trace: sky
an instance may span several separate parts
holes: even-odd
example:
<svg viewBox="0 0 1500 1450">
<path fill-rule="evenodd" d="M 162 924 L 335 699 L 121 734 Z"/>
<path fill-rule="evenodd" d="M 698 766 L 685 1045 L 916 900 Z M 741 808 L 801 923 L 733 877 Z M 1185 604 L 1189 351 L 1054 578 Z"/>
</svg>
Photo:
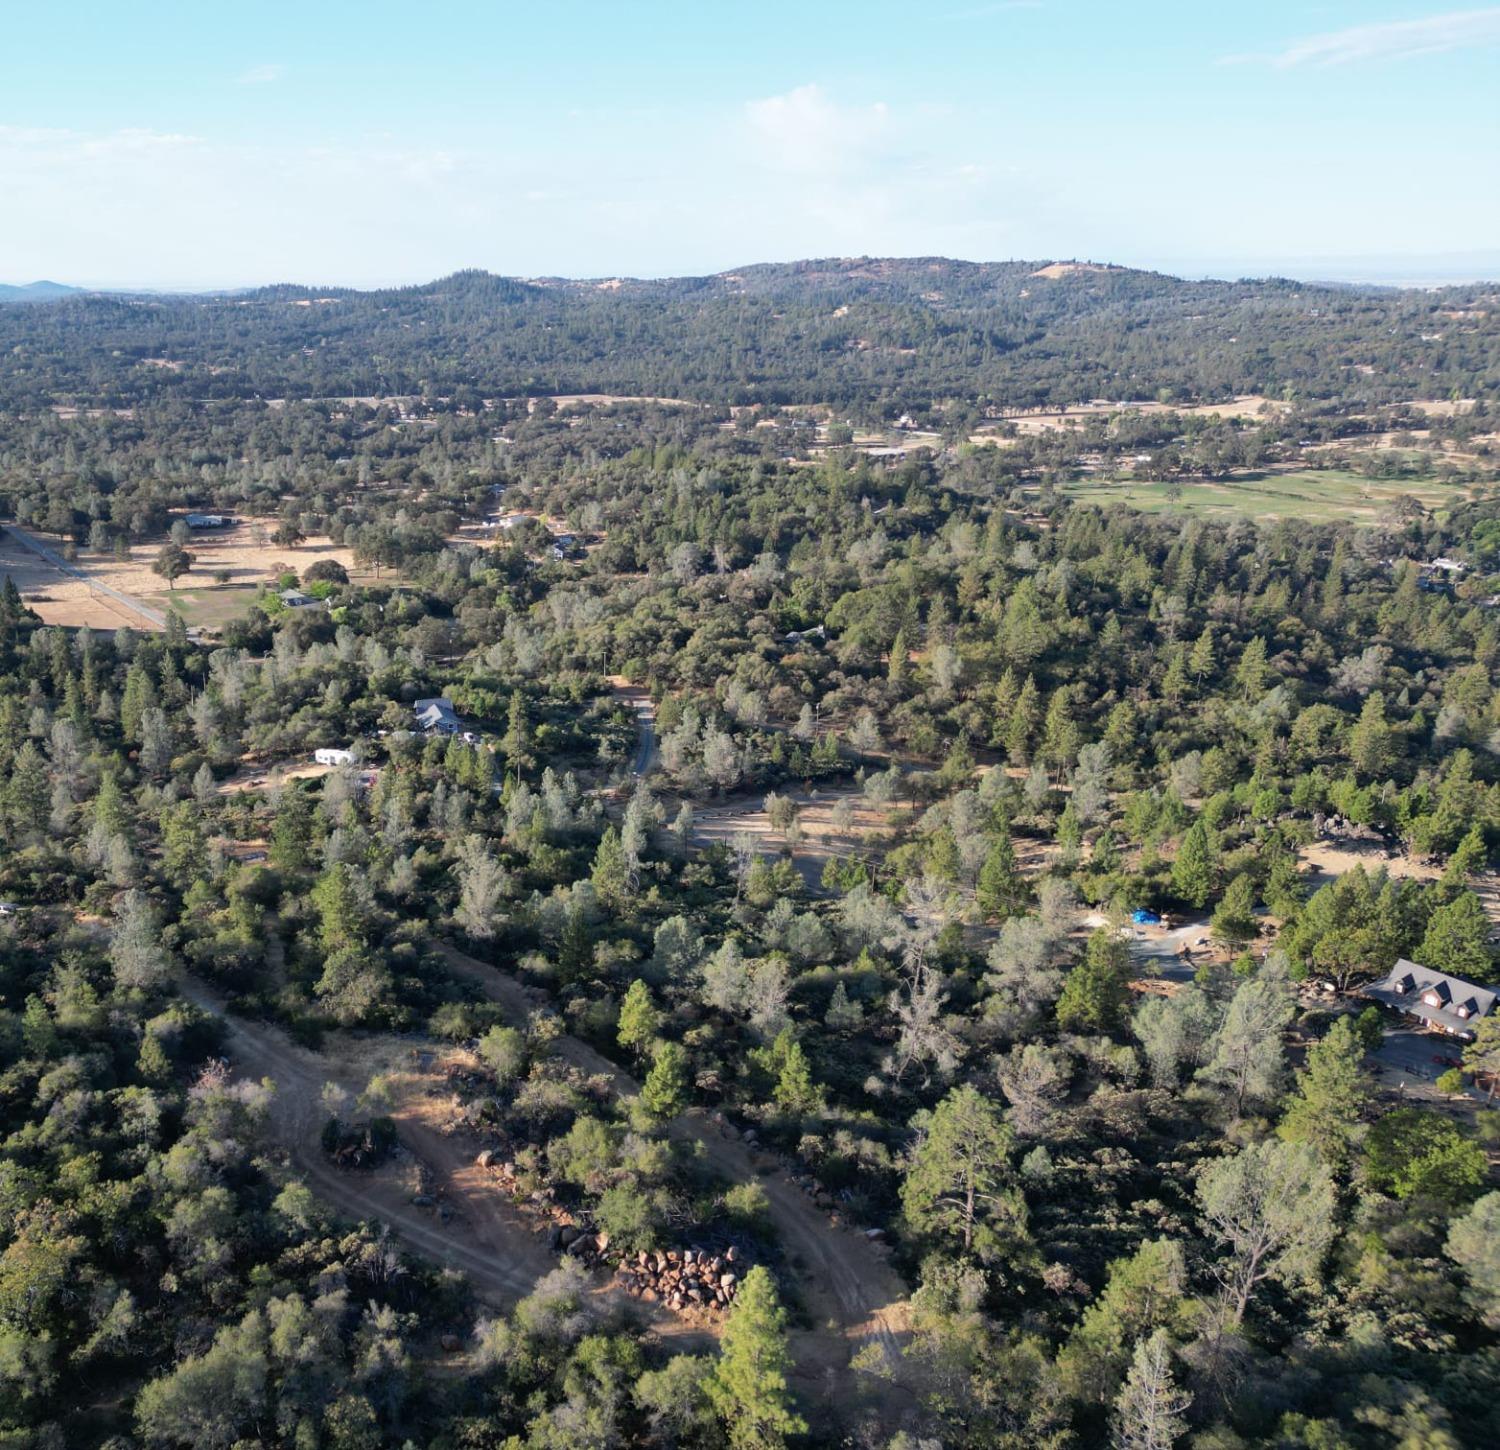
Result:
<svg viewBox="0 0 1500 1450">
<path fill-rule="evenodd" d="M 274 282 L 366 286 L 424 281 L 469 266 L 517 276 L 674 276 L 812 256 L 905 255 L 1112 261 L 1184 274 L 1423 282 L 1500 276 L 1500 5 L 1202 0 L 755 0 L 611 0 L 239 3 L 77 0 L 64 10 L 3 0 L 0 13 L 0 281 L 54 280 L 95 287 L 216 288 Z"/>
</svg>

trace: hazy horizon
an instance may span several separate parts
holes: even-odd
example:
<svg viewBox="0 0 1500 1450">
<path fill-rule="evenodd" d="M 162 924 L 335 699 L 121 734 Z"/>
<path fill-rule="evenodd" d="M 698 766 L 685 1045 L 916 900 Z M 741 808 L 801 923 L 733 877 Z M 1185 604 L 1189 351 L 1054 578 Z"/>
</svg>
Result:
<svg viewBox="0 0 1500 1450">
<path fill-rule="evenodd" d="M 637 7 L 573 0 L 553 12 L 437 0 L 420 14 L 384 0 L 310 7 L 271 0 L 253 10 L 162 0 L 144 10 L 80 0 L 64 46 L 42 8 L 16 11 L 0 61 L 0 187 L 8 201 L 0 275 L 114 289 L 221 290 L 285 281 L 366 287 L 430 279 L 469 265 L 512 276 L 704 275 L 757 260 L 825 256 L 1094 257 L 1188 275 L 1277 273 L 1326 280 L 1448 280 L 1500 271 L 1500 109 L 1494 105 L 1500 5 L 1454 10 L 1431 0 L 1395 0 L 1375 18 L 1362 0 L 1270 0 L 1251 11 L 1161 1 L 1123 8 L 1100 0 L 953 0 L 934 9 L 894 0 L 767 1 L 752 13 L 664 0 Z"/>
<path fill-rule="evenodd" d="M 1055 256 L 980 258 L 942 255 L 944 261 L 975 265 L 1068 261 L 1116 266 L 1194 281 L 1231 281 L 1282 278 L 1311 283 L 1420 289 L 1500 283 L 1500 252 L 1489 254 L 1454 253 L 1446 256 L 1290 257 L 1286 258 L 1122 260 L 1105 255 L 1087 256 L 1081 253 Z M 50 273 L 28 278 L 0 276 L 0 285 L 23 287 L 52 284 L 92 292 L 167 295 L 192 295 L 248 291 L 270 286 L 325 287 L 362 291 L 422 286 L 462 271 L 481 271 L 522 281 L 550 279 L 581 282 L 612 280 L 648 281 L 721 275 L 754 266 L 789 266 L 812 261 L 845 260 L 864 255 L 874 260 L 903 260 L 939 254 L 861 253 L 835 257 L 811 255 L 746 259 L 701 271 L 519 272 L 471 263 L 430 275 L 402 275 L 353 282 L 333 277 L 287 276 L 199 283 L 145 282 L 106 278 L 77 278 Z"/>
</svg>

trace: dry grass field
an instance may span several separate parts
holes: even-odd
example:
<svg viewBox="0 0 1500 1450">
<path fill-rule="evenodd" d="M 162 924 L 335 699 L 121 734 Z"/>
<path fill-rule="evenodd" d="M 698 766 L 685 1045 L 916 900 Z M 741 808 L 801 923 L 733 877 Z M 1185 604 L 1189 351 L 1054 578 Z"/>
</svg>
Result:
<svg viewBox="0 0 1500 1450">
<path fill-rule="evenodd" d="M 293 549 L 269 543 L 270 525 L 244 521 L 222 530 L 196 531 L 186 547 L 195 559 L 193 568 L 171 591 L 151 567 L 163 544 L 160 540 L 135 545 L 126 559 L 81 548 L 72 564 L 85 578 L 62 571 L 25 548 L 8 534 L 0 534 L 0 576 L 10 575 L 26 601 L 48 624 L 73 627 L 85 625 L 101 629 L 152 627 L 144 618 L 119 602 L 90 590 L 89 581 L 96 580 L 157 609 L 177 608 L 188 624 L 213 628 L 242 613 L 254 597 L 257 586 L 287 570 L 301 573 L 321 559 L 335 559 L 357 580 L 373 579 L 373 573 L 354 569 L 352 551 L 316 535 Z M 39 541 L 51 548 L 59 547 L 58 541 L 42 535 Z"/>
</svg>

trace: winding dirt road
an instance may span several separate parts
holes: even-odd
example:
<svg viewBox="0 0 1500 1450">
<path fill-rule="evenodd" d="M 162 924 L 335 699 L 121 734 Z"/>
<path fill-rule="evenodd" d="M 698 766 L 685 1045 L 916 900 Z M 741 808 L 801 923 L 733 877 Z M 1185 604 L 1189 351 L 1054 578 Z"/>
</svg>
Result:
<svg viewBox="0 0 1500 1450">
<path fill-rule="evenodd" d="M 321 1148 L 320 1135 L 325 1116 L 320 1097 L 325 1082 L 334 1082 L 354 1096 L 364 1088 L 369 1072 L 353 1073 L 332 1054 L 313 1053 L 296 1045 L 274 1027 L 229 1015 L 223 1000 L 200 983 L 186 978 L 179 984 L 183 995 L 224 1022 L 229 1059 L 244 1075 L 272 1079 L 277 1087 L 270 1110 L 272 1132 L 296 1171 L 332 1208 L 354 1220 L 377 1220 L 412 1249 L 435 1263 L 465 1271 L 479 1296 L 504 1307 L 526 1294 L 557 1263 L 537 1234 L 493 1191 L 462 1180 L 462 1174 L 446 1173 L 446 1195 L 457 1215 L 447 1224 L 409 1202 L 409 1189 L 380 1175 L 354 1172 L 335 1167 Z M 400 1106 L 393 1113 L 402 1142 L 421 1160 L 439 1167 L 452 1151 L 435 1152 L 434 1133 Z M 398 1053 L 393 1044 L 390 1056 L 393 1066 Z"/>
<path fill-rule="evenodd" d="M 372 1055 L 369 1039 L 359 1040 L 359 1067 L 342 1060 L 337 1044 L 318 1054 L 294 1044 L 277 1028 L 228 1015 L 225 1001 L 199 981 L 184 979 L 183 995 L 225 1023 L 229 1056 L 243 1073 L 275 1081 L 270 1127 L 294 1168 L 330 1207 L 353 1219 L 379 1221 L 410 1249 L 439 1264 L 466 1272 L 479 1297 L 508 1308 L 557 1264 L 540 1235 L 472 1163 L 466 1148 L 428 1123 L 422 1097 L 407 1092 L 391 1110 L 402 1143 L 436 1178 L 456 1215 L 447 1223 L 412 1203 L 410 1188 L 384 1175 L 349 1172 L 332 1164 L 321 1148 L 322 1088 L 332 1080 L 353 1096 L 364 1088 L 373 1069 L 409 1073 L 410 1046 L 387 1039 Z M 758 1183 L 815 1327 L 792 1336 L 798 1379 L 811 1383 L 843 1367 L 860 1347 L 877 1344 L 894 1372 L 910 1322 L 905 1286 L 873 1243 L 855 1230 L 837 1226 L 778 1166 L 697 1110 L 672 1121 L 667 1130 L 675 1139 L 700 1145 L 709 1163 L 728 1181 Z M 547 1003 L 547 996 L 445 942 L 437 945 L 454 973 L 471 980 L 517 1024 Z M 580 1040 L 564 1034 L 553 1041 L 552 1050 L 582 1073 L 603 1078 L 620 1098 L 636 1095 L 640 1086 L 629 1073 Z M 599 1290 L 687 1350 L 712 1341 L 703 1330 L 606 1287 Z M 611 681 L 635 711 L 641 738 L 631 769 L 638 777 L 650 771 L 655 753 L 654 710 L 648 692 Z M 705 834 L 711 840 L 748 802 L 728 802 Z"/>
<path fill-rule="evenodd" d="M 788 1256 L 799 1271 L 798 1288 L 820 1328 L 807 1339 L 832 1338 L 841 1343 L 844 1357 L 872 1338 L 878 1340 L 894 1364 L 909 1318 L 904 1286 L 876 1246 L 858 1232 L 835 1225 L 784 1172 L 695 1110 L 675 1119 L 668 1131 L 676 1139 L 701 1143 L 710 1163 L 723 1177 L 735 1182 L 759 1181 L 767 1197 L 770 1216 Z M 473 982 L 517 1023 L 546 1002 L 545 994 L 534 992 L 507 974 L 443 942 L 438 946 L 453 972 Z M 582 1072 L 607 1078 L 614 1092 L 623 1097 L 638 1094 L 640 1086 L 627 1072 L 579 1039 L 563 1035 L 552 1043 L 557 1053 Z"/>
</svg>

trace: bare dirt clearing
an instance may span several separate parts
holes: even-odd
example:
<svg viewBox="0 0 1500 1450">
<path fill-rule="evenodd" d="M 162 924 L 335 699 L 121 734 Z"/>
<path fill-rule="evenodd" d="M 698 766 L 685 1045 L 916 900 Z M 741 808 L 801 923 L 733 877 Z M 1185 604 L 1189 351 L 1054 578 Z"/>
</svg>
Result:
<svg viewBox="0 0 1500 1450">
<path fill-rule="evenodd" d="M 219 795 L 235 795 L 249 790 L 274 789 L 289 781 L 319 779 L 333 772 L 338 766 L 313 763 L 284 763 L 273 766 L 243 765 L 233 776 L 219 783 L 217 790 Z"/>
<path fill-rule="evenodd" d="M 333 1082 L 350 1094 L 359 1094 L 374 1072 L 403 1070 L 403 1049 L 391 1041 L 330 1041 L 329 1050 L 318 1054 L 294 1045 L 278 1029 L 227 1015 L 222 1000 L 199 983 L 183 982 L 184 995 L 225 1022 L 230 1060 L 247 1075 L 272 1078 L 277 1089 L 271 1105 L 271 1127 L 297 1173 L 333 1208 L 356 1219 L 372 1219 L 384 1224 L 413 1250 L 438 1263 L 466 1272 L 479 1295 L 505 1305 L 525 1294 L 554 1263 L 528 1228 L 497 1234 L 494 1215 L 458 1216 L 445 1225 L 410 1203 L 415 1181 L 401 1163 L 374 1173 L 358 1173 L 335 1168 L 322 1149 L 320 1138 L 324 1119 L 321 1094 L 325 1083 Z M 400 1105 L 392 1113 L 403 1132 Z M 433 1146 L 418 1132 L 421 1147 Z"/>
<path fill-rule="evenodd" d="M 1050 279 L 1056 279 L 1075 274 L 1105 274 L 1125 269 L 1114 265 L 1070 262 L 1055 262 L 1029 273 L 1029 276 Z"/>
<path fill-rule="evenodd" d="M 6 531 L 0 531 L 0 577 L 10 576 L 27 605 L 49 625 L 113 630 L 120 627 L 143 629 L 152 628 L 145 618 L 125 605 L 91 589 L 86 581 L 66 573 L 22 545 Z"/>
<path fill-rule="evenodd" d="M 284 570 L 301 573 L 321 559 L 331 559 L 352 571 L 353 550 L 333 544 L 326 536 L 313 536 L 294 548 L 269 542 L 274 525 L 248 521 L 215 530 L 195 530 L 185 547 L 194 557 L 193 569 L 182 579 L 195 584 L 223 572 L 231 583 L 253 583 L 272 578 Z M 132 546 L 128 560 L 117 560 L 113 555 L 80 550 L 78 564 L 89 574 L 125 592 L 138 595 L 155 594 L 163 589 L 163 579 L 150 569 L 162 546 L 162 541 Z"/>
<path fill-rule="evenodd" d="M 1441 874 L 1440 869 L 1399 852 L 1393 853 L 1377 843 L 1352 840 L 1324 839 L 1306 845 L 1297 853 L 1307 886 L 1311 891 L 1360 866 L 1369 871 L 1382 868 L 1394 879 L 1436 880 Z"/>
<path fill-rule="evenodd" d="M 865 838 L 884 834 L 889 828 L 889 811 L 868 805 L 859 786 L 778 791 L 795 803 L 801 836 L 792 849 L 794 863 L 810 889 L 818 890 L 822 871 L 828 859 L 850 855 Z M 780 851 L 788 846 L 787 835 L 773 828 L 765 804 L 765 793 L 694 806 L 693 842 L 698 845 L 729 844 L 741 833 L 753 837 L 758 849 Z M 834 812 L 840 801 L 850 803 L 849 829 L 841 831 L 834 821 Z"/>
<path fill-rule="evenodd" d="M 228 1015 L 220 998 L 200 982 L 183 981 L 183 995 L 225 1022 L 230 1060 L 243 1073 L 275 1082 L 270 1125 L 292 1168 L 335 1210 L 354 1219 L 378 1221 L 413 1251 L 438 1264 L 466 1273 L 478 1297 L 508 1308 L 559 1263 L 535 1229 L 475 1165 L 472 1145 L 447 1131 L 444 1080 L 432 1064 L 432 1055 L 390 1037 L 356 1038 L 339 1034 L 327 1039 L 323 1052 L 311 1052 L 292 1043 L 277 1028 Z M 323 1086 L 331 1082 L 353 1096 L 376 1074 L 384 1075 L 393 1100 L 388 1108 L 402 1146 L 400 1157 L 374 1171 L 347 1170 L 333 1164 L 321 1146 Z M 594 1293 L 690 1350 L 710 1341 L 701 1329 L 641 1304 L 601 1281 Z M 411 1202 L 420 1195 L 447 1206 L 448 1216 Z"/>
<path fill-rule="evenodd" d="M 898 1361 L 899 1342 L 910 1322 L 904 1287 L 884 1258 L 883 1251 L 858 1232 L 833 1223 L 769 1156 L 758 1153 L 698 1112 L 675 1119 L 669 1130 L 674 1137 L 699 1143 L 713 1167 L 732 1182 L 758 1181 L 766 1193 L 772 1220 L 786 1252 L 798 1271 L 797 1284 L 818 1324 L 827 1327 L 799 1337 L 799 1357 L 843 1365 L 866 1339 L 879 1344 L 892 1364 Z M 522 1020 L 545 1001 L 545 996 L 449 944 L 439 946 L 452 969 L 475 983 L 517 1020 Z M 605 1077 L 618 1095 L 635 1095 L 640 1087 L 628 1073 L 576 1038 L 562 1036 L 553 1044 L 562 1057 L 585 1073 Z"/>
<path fill-rule="evenodd" d="M 1035 413 L 1021 412 L 1002 414 L 1002 418 L 1024 433 L 1035 433 L 1065 428 L 1124 412 L 1155 414 L 1171 412 L 1184 416 L 1255 418 L 1266 412 L 1284 411 L 1290 406 L 1260 395 L 1240 395 L 1229 401 L 1207 404 L 1170 404 L 1154 401 L 1099 401 L 1052 412 Z M 971 441 L 978 443 L 998 441 L 991 432 L 982 427 L 972 435 Z"/>
<path fill-rule="evenodd" d="M 148 628 L 157 627 L 130 607 L 91 588 L 95 583 L 140 601 L 150 611 L 163 612 L 177 607 L 189 624 L 218 625 L 246 608 L 253 599 L 253 587 L 289 570 L 300 574 L 320 559 L 333 559 L 361 582 L 374 578 L 372 573 L 355 569 L 352 550 L 315 535 L 295 548 L 270 543 L 271 525 L 247 520 L 221 530 L 195 530 L 186 546 L 195 563 L 173 591 L 151 568 L 166 540 L 131 545 L 124 559 L 113 553 L 80 549 L 68 565 L 75 575 L 36 555 L 8 532 L 0 532 L 0 575 L 9 574 L 27 601 L 49 625 Z M 33 535 L 39 545 L 51 552 L 61 551 L 63 541 Z"/>
</svg>

